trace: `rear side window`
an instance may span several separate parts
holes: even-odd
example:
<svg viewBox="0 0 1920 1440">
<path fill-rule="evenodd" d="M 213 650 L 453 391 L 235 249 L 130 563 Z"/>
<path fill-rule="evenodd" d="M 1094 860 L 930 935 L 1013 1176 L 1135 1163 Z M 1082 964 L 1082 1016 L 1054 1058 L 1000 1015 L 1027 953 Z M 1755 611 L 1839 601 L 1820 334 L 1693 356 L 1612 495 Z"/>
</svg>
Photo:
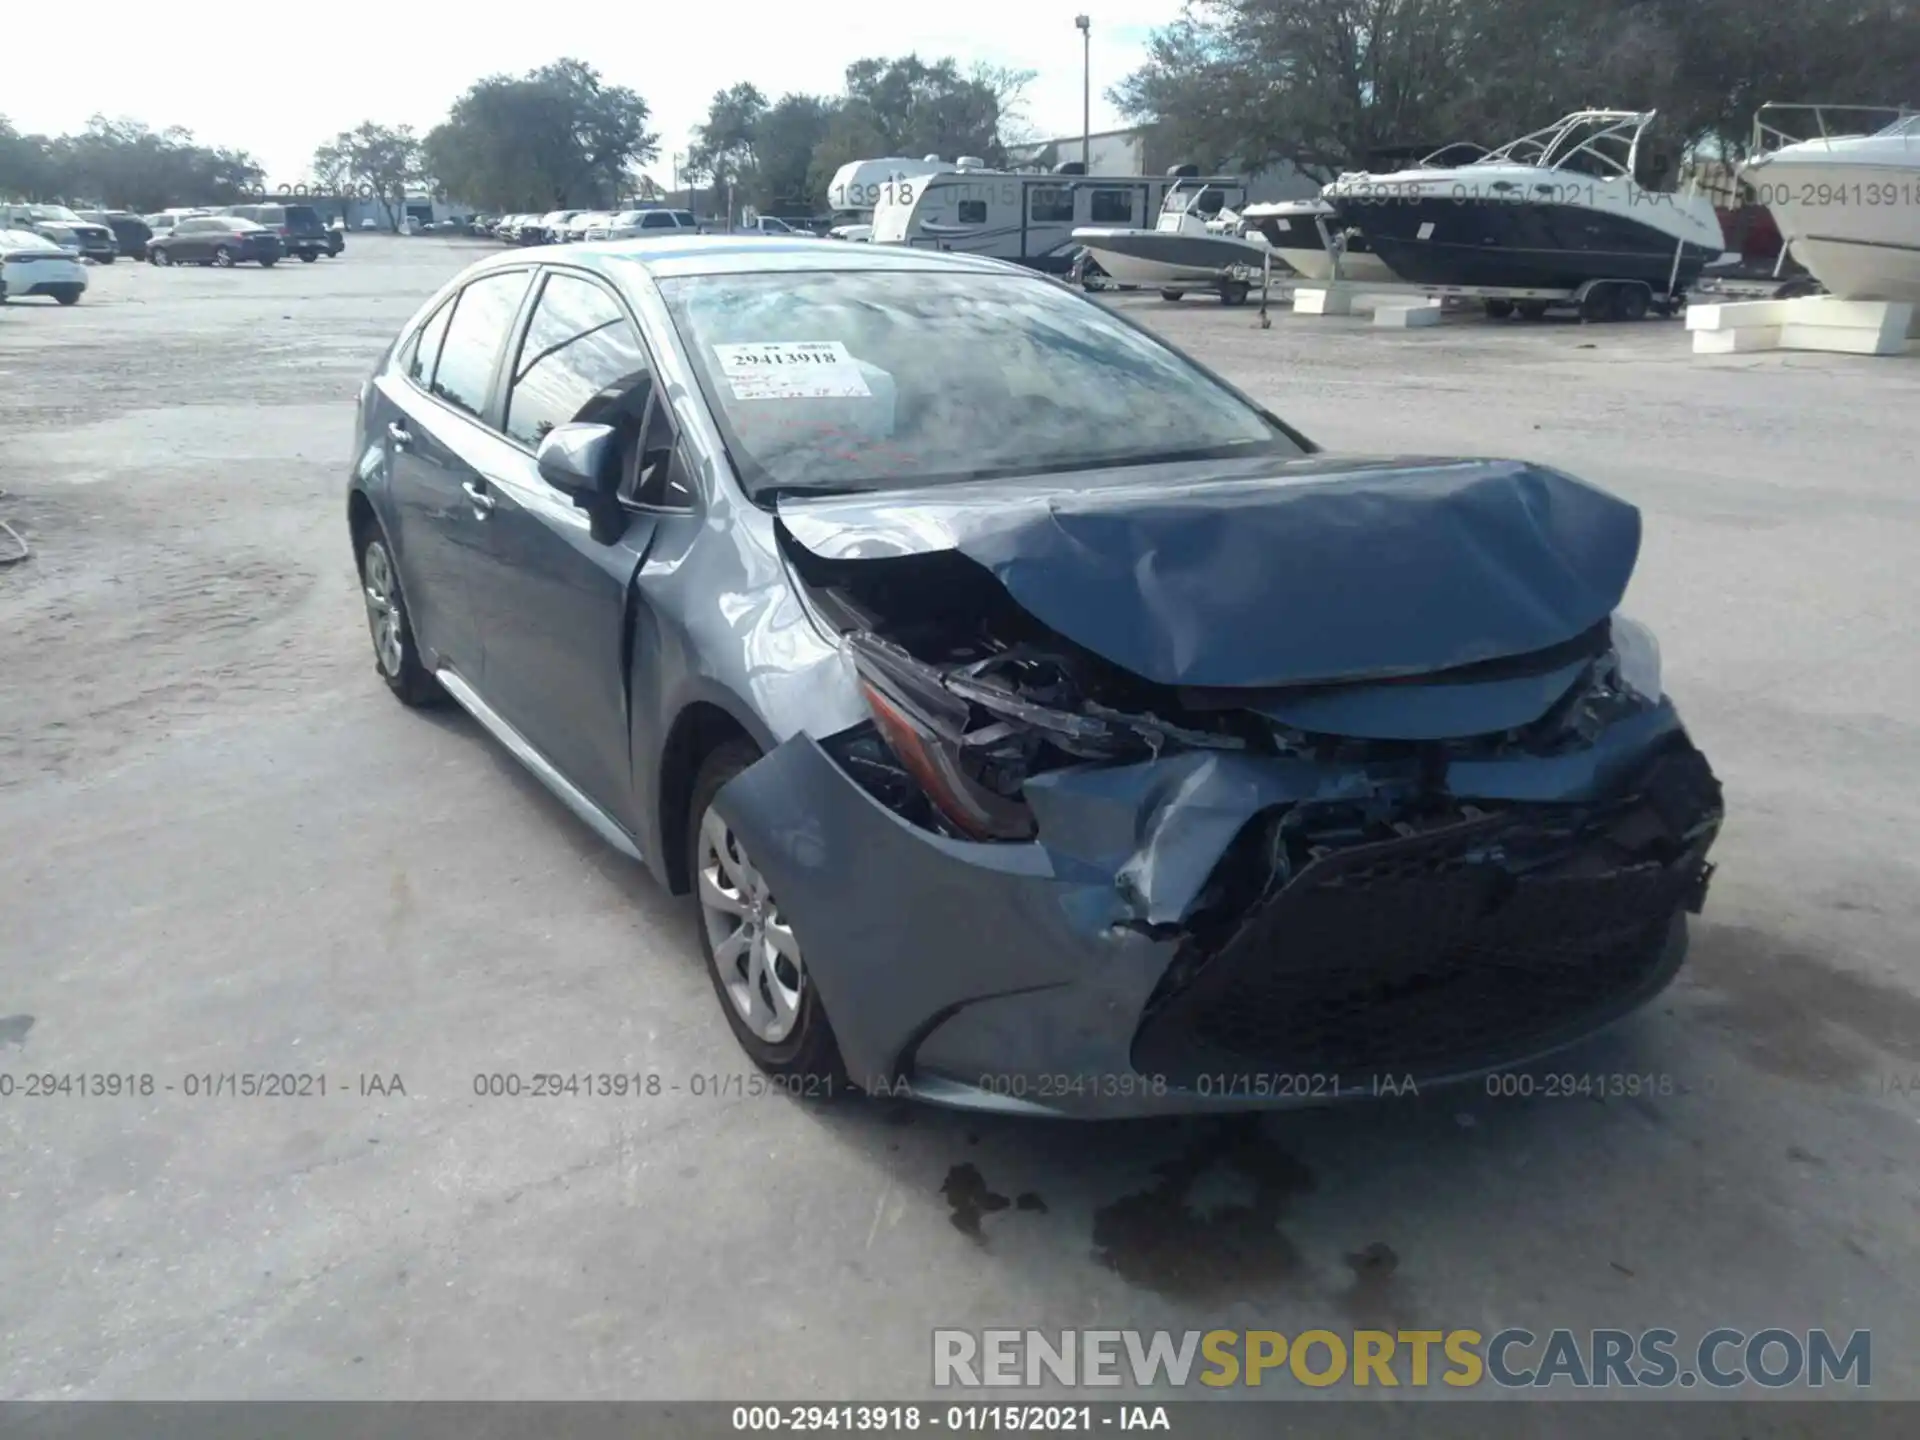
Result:
<svg viewBox="0 0 1920 1440">
<path fill-rule="evenodd" d="M 318 214 L 312 207 L 301 206 L 285 207 L 284 215 L 287 222 L 306 226 L 317 226 L 321 223 Z"/>
<path fill-rule="evenodd" d="M 677 221 L 672 212 L 654 211 L 646 214 L 642 220 L 642 229 L 664 229 L 677 228 Z"/>
<path fill-rule="evenodd" d="M 431 388 L 437 397 L 477 418 L 483 418 L 495 366 L 528 285 L 528 274 L 522 270 L 484 276 L 468 284 L 459 294 L 441 349 Z"/>
<path fill-rule="evenodd" d="M 601 286 L 576 276 L 553 274 L 546 280 L 518 356 L 507 408 L 506 431 L 515 440 L 534 447 L 554 426 L 571 422 L 591 399 L 607 389 L 632 387 L 649 371 L 646 353 L 634 326 L 611 295 Z"/>
<path fill-rule="evenodd" d="M 415 342 L 408 370 L 409 377 L 424 388 L 431 389 L 435 369 L 453 307 L 453 301 L 449 300 L 442 305 L 421 329 Z"/>
<path fill-rule="evenodd" d="M 692 212 L 682 211 L 671 211 L 679 227 L 697 229 L 698 223 Z"/>
</svg>

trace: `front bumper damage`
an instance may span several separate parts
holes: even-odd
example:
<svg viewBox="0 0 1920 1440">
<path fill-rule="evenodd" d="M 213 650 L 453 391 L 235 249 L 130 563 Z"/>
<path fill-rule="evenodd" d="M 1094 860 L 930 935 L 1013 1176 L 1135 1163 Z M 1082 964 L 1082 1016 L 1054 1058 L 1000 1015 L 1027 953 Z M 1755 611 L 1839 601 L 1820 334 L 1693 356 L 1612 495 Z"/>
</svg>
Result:
<svg viewBox="0 0 1920 1440">
<path fill-rule="evenodd" d="M 715 802 L 767 876 L 795 928 L 852 1078 L 868 1090 L 1004 1112 L 1102 1117 L 1311 1104 L 1463 1079 L 1554 1051 L 1635 1009 L 1667 984 L 1685 956 L 1685 915 L 1700 908 L 1721 813 L 1720 787 L 1665 700 L 1566 753 L 1454 760 L 1444 778 L 1445 806 L 1388 837 L 1344 842 L 1313 818 L 1384 798 L 1405 780 L 1393 767 L 1219 751 L 1172 752 L 1133 764 L 1069 766 L 1027 780 L 1038 838 L 1026 843 L 970 843 L 915 826 L 868 793 L 812 738 L 797 735 L 734 780 Z"/>
</svg>

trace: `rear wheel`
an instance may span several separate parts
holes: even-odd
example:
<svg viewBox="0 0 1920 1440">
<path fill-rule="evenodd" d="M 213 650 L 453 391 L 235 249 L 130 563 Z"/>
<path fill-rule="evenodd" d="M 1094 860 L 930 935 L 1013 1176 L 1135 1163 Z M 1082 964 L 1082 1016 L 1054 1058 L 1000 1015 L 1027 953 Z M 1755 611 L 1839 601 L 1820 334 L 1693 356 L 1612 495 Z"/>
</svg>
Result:
<svg viewBox="0 0 1920 1440">
<path fill-rule="evenodd" d="M 365 607 L 378 670 L 390 691 L 406 706 L 421 707 L 436 703 L 443 693 L 420 659 L 399 579 L 399 573 L 383 533 L 376 531 L 362 553 L 360 568 Z"/>
<path fill-rule="evenodd" d="M 55 300 L 62 306 L 70 306 L 79 302 L 83 292 L 82 287 L 69 285 L 53 292 Z"/>
<path fill-rule="evenodd" d="M 261 268 L 272 268 L 277 263 L 277 257 L 264 257 L 258 262 Z"/>
<path fill-rule="evenodd" d="M 1484 309 L 1487 316 L 1496 319 L 1503 319 L 1512 315 L 1515 307 L 1512 301 L 1504 299 L 1489 299 L 1484 302 Z"/>
<path fill-rule="evenodd" d="M 1637 284 L 1623 286 L 1617 302 L 1617 317 L 1624 321 L 1638 321 L 1645 318 L 1649 308 L 1650 298 L 1649 293 L 1645 287 Z"/>
<path fill-rule="evenodd" d="M 1160 291 L 1161 299 L 1171 302 L 1176 302 L 1182 299 L 1184 292 L 1179 290 L 1163 289 Z"/>
<path fill-rule="evenodd" d="M 739 1044 L 759 1068 L 772 1074 L 817 1082 L 806 1093 L 828 1093 L 845 1079 L 837 1044 L 818 994 L 806 970 L 798 938 L 742 842 L 713 807 L 714 798 L 727 783 L 761 758 L 757 747 L 742 738 L 720 746 L 703 762 L 689 805 L 688 871 L 700 910 L 699 939 L 722 1010 Z"/>
<path fill-rule="evenodd" d="M 149 248 L 149 260 L 151 264 L 162 267 L 170 265 L 171 261 L 169 254 L 164 248 Z"/>
</svg>

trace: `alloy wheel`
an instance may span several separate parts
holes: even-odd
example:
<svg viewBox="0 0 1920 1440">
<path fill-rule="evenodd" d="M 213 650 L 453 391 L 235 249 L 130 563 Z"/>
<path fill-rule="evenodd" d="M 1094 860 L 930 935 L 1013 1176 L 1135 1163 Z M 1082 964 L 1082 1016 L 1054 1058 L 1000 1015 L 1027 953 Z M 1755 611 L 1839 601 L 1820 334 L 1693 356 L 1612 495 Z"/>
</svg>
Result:
<svg viewBox="0 0 1920 1440">
<path fill-rule="evenodd" d="M 798 1025 L 807 982 L 798 941 L 740 840 L 711 807 L 702 818 L 698 851 L 697 886 L 702 917 L 722 986 L 743 1024 L 762 1041 L 775 1045 L 787 1039 Z"/>
<path fill-rule="evenodd" d="M 388 678 L 399 679 L 403 664 L 402 621 L 399 598 L 391 559 L 382 541 L 376 540 L 368 544 L 363 563 L 363 590 L 371 636 L 379 665 Z"/>
</svg>

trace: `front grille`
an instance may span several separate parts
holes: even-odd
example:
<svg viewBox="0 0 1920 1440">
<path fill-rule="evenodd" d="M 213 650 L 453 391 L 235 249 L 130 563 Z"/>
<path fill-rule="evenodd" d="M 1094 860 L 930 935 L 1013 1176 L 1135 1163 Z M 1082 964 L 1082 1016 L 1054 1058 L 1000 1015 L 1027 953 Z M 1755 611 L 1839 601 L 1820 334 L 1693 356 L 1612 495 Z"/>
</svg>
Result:
<svg viewBox="0 0 1920 1440">
<path fill-rule="evenodd" d="M 1682 910 L 1698 908 L 1709 870 L 1704 859 L 1719 821 L 1719 788 L 1698 752 L 1685 745 L 1654 762 L 1622 801 L 1603 808 L 1529 805 L 1442 822 L 1426 832 L 1332 850 L 1308 861 L 1284 888 L 1250 911 L 1213 954 L 1174 967 L 1136 1034 L 1133 1058 L 1138 1070 L 1189 1085 L 1199 1075 L 1330 1073 L 1364 1086 L 1369 1075 L 1436 1077 L 1484 1068 L 1546 1049 L 1637 1003 L 1670 979 L 1669 933 Z"/>
</svg>

